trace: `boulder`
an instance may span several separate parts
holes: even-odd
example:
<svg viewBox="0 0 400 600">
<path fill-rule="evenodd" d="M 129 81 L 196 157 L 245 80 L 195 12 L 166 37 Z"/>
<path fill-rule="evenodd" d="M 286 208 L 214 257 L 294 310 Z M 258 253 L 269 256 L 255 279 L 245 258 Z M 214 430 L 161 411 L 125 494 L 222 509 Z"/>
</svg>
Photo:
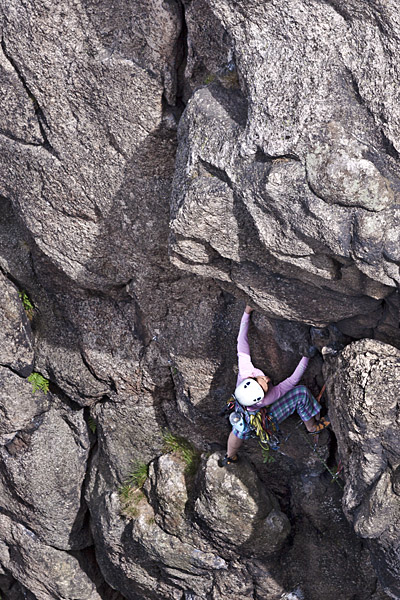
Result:
<svg viewBox="0 0 400 600">
<path fill-rule="evenodd" d="M 22 591 L 25 587 L 29 590 L 26 596 L 30 600 L 40 599 L 47 600 L 73 598 L 77 600 L 100 600 L 101 596 L 97 592 L 95 584 L 80 566 L 78 558 L 68 553 L 47 545 L 28 527 L 2 514 L 0 520 L 1 541 L 0 546 L 0 563 L 15 580 L 22 583 Z"/>
<path fill-rule="evenodd" d="M 204 478 L 198 498 L 195 504 L 195 518 L 205 530 L 207 536 L 217 544 L 221 544 L 240 549 L 242 553 L 258 556 L 267 556 L 279 550 L 290 531 L 290 525 L 287 516 L 280 511 L 278 504 L 262 485 L 256 473 L 247 461 L 235 465 L 235 469 L 230 470 L 219 467 L 217 454 L 212 454 L 208 460 L 204 470 Z"/>
<path fill-rule="evenodd" d="M 99 566 L 106 581 L 113 587 L 118 589 L 127 600 L 134 600 L 139 596 L 155 600 L 166 598 L 177 599 L 185 590 L 197 593 L 200 597 L 211 591 L 214 572 L 228 568 L 226 561 L 211 547 L 207 547 L 200 536 L 180 537 L 179 530 L 169 533 L 158 525 L 155 512 L 142 493 L 135 505 L 133 514 L 128 518 L 122 514 L 122 509 L 117 488 L 112 491 L 106 488 L 100 469 L 89 487 L 89 502 L 93 535 L 96 541 L 96 553 Z M 171 513 L 175 513 L 172 506 Z"/>
<path fill-rule="evenodd" d="M 343 499 L 343 510 L 358 535 L 368 540 L 373 563 L 386 593 L 395 598 L 400 595 L 399 580 L 399 525 L 400 513 L 399 492 L 397 482 L 400 456 L 398 440 L 398 412 L 397 399 L 400 374 L 400 351 L 382 342 L 367 339 L 350 344 L 335 358 L 331 358 L 325 367 L 332 425 L 337 437 L 340 455 L 344 465 L 346 482 Z"/>
<path fill-rule="evenodd" d="M 89 451 L 88 428 L 83 416 L 83 411 L 61 406 L 55 397 L 51 396 L 42 403 L 41 411 L 27 419 L 30 415 L 24 411 L 25 423 L 15 419 L 14 430 L 7 436 L 8 440 L 0 449 L 0 496 L 2 506 L 6 507 L 6 514 L 16 522 L 28 524 L 32 533 L 42 544 L 63 550 L 78 550 L 91 545 L 91 538 L 85 521 L 86 507 L 82 500 L 82 488 L 85 476 Z M 28 384 L 32 396 L 32 385 Z"/>
<path fill-rule="evenodd" d="M 185 468 L 182 464 L 182 459 L 176 455 L 166 454 L 160 457 L 151 463 L 149 469 L 149 495 L 155 506 L 155 510 L 164 530 L 173 535 L 179 534 L 182 535 L 187 528 L 185 510 L 188 500 L 188 493 L 186 485 Z"/>
</svg>

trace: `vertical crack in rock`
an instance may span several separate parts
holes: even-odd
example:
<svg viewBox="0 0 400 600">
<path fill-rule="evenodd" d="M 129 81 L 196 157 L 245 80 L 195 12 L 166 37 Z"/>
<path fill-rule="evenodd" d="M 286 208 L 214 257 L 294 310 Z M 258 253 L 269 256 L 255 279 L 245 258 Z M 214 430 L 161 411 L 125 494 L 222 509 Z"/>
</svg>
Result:
<svg viewBox="0 0 400 600">
<path fill-rule="evenodd" d="M 188 29 L 185 14 L 185 6 L 182 0 L 177 0 L 177 4 L 180 8 L 182 17 L 182 26 L 176 45 L 176 95 L 174 116 L 178 123 L 185 108 L 184 95 L 184 91 L 185 71 L 188 53 Z"/>
<path fill-rule="evenodd" d="M 397 160 L 400 160 L 400 154 L 396 149 L 393 144 L 385 134 L 383 130 L 384 129 L 381 129 L 381 133 L 382 143 L 388 155 Z"/>
<path fill-rule="evenodd" d="M 4 39 L 2 37 L 1 43 L 1 47 L 5 56 L 15 71 L 33 105 L 41 134 L 43 138 L 43 144 L 39 144 L 52 155 L 59 159 L 61 158 L 58 153 L 49 142 L 45 128 L 49 129 L 49 126 L 46 117 L 35 96 L 29 87 L 25 78 L 14 60 L 8 52 Z M 30 145 L 35 146 L 35 144 L 25 144 L 26 145 Z M 14 141 L 18 141 L 16 138 Z"/>
</svg>

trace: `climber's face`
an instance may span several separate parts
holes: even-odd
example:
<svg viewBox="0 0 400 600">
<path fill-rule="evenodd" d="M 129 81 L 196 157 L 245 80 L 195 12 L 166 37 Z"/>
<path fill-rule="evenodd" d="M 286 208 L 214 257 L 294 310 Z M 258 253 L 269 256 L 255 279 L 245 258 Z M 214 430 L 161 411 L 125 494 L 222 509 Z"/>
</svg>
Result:
<svg viewBox="0 0 400 600">
<path fill-rule="evenodd" d="M 269 385 L 270 379 L 268 376 L 259 376 L 255 378 L 257 382 L 262 388 L 265 393 L 267 393 Z"/>
</svg>

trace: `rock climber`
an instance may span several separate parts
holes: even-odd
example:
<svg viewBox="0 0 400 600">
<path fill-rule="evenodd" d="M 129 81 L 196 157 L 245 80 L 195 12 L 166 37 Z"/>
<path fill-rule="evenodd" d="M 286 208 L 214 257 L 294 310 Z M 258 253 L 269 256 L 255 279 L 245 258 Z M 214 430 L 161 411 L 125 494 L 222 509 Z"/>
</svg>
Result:
<svg viewBox="0 0 400 600">
<path fill-rule="evenodd" d="M 251 360 L 248 339 L 248 331 L 251 313 L 254 309 L 247 305 L 241 320 L 237 343 L 238 364 L 239 370 L 236 389 L 233 395 L 235 402 L 245 409 L 245 414 L 254 414 L 263 407 L 268 407 L 268 414 L 275 422 L 279 424 L 296 411 L 302 420 L 309 434 L 315 436 L 331 424 L 328 420 L 320 416 L 321 406 L 306 387 L 302 385 L 296 386 L 308 366 L 309 357 L 303 356 L 291 376 L 274 387 L 269 377 L 260 370 L 254 367 Z M 233 427 L 228 439 L 226 456 L 220 462 L 221 467 L 238 461 L 237 453 L 244 440 L 252 436 L 252 429 L 247 419 L 241 419 L 238 425 Z M 307 354 L 313 355 L 312 347 Z"/>
</svg>

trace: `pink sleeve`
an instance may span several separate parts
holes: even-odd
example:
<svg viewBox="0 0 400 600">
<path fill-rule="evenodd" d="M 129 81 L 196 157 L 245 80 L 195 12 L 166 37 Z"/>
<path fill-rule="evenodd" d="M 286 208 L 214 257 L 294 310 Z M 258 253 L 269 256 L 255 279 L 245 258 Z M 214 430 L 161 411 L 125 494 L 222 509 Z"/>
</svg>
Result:
<svg viewBox="0 0 400 600">
<path fill-rule="evenodd" d="M 244 312 L 241 321 L 238 335 L 237 340 L 237 349 L 238 357 L 242 353 L 246 354 L 246 355 L 250 356 L 250 350 L 248 340 L 248 331 L 250 318 L 250 314 Z"/>
<path fill-rule="evenodd" d="M 287 392 L 294 388 L 300 380 L 306 369 L 309 361 L 308 357 L 303 357 L 294 371 L 291 376 L 280 383 L 276 386 L 272 386 L 270 390 L 266 394 L 261 402 L 254 406 L 258 408 L 264 406 L 270 405 L 271 404 L 283 396 Z"/>
<path fill-rule="evenodd" d="M 250 349 L 248 339 L 248 331 L 250 319 L 250 314 L 244 312 L 241 321 L 237 341 L 238 366 L 239 370 L 237 383 L 239 383 L 245 378 L 254 376 L 263 375 L 262 371 L 255 368 L 251 360 L 250 353 Z"/>
</svg>

